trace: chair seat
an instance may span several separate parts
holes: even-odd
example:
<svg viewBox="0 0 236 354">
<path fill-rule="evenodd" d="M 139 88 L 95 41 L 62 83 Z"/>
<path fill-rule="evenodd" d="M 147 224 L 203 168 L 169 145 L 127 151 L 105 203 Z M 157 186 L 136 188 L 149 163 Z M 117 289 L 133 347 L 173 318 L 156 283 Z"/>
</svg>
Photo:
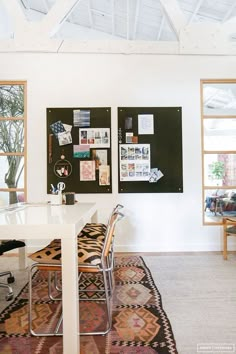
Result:
<svg viewBox="0 0 236 354">
<path fill-rule="evenodd" d="M 99 223 L 87 223 L 83 228 L 79 234 L 78 237 L 81 238 L 88 238 L 96 240 L 104 241 L 107 227 L 105 224 Z"/>
<path fill-rule="evenodd" d="M 228 236 L 236 236 L 236 219 L 225 217 L 223 219 L 223 257 L 226 261 L 227 259 L 227 252 L 228 254 L 227 245 L 227 240 Z"/>
<path fill-rule="evenodd" d="M 116 223 L 125 216 L 118 212 L 114 211 L 111 216 L 105 231 L 103 224 L 86 224 L 81 235 L 77 236 L 78 254 L 78 260 L 79 280 L 82 273 L 97 273 L 101 272 L 101 280 L 103 288 L 98 290 L 88 288 L 82 289 L 80 287 L 80 292 L 84 292 L 86 297 L 79 300 L 94 301 L 98 302 L 97 293 L 101 295 L 99 298 L 106 313 L 106 321 L 104 321 L 104 328 L 99 330 L 80 332 L 80 335 L 106 335 L 110 330 L 112 325 L 111 296 L 112 298 L 113 280 L 112 273 L 114 264 L 113 251 L 114 230 Z M 58 288 L 56 273 L 61 270 L 61 241 L 55 238 L 49 245 L 29 256 L 35 263 L 30 267 L 29 288 L 29 329 L 31 334 L 35 336 L 46 336 L 63 335 L 58 332 L 61 324 L 62 317 L 53 331 L 50 330 L 49 333 L 43 333 L 39 331 L 35 332 L 33 324 L 33 312 L 32 279 L 33 269 L 41 269 L 49 272 L 48 279 L 49 298 L 52 300 L 61 300 L 61 297 L 54 297 L 51 291 L 51 283 L 54 283 L 54 288 L 60 291 L 60 285 Z M 104 239 L 98 239 L 104 235 Z M 93 276 L 90 277 L 95 281 Z"/>
<path fill-rule="evenodd" d="M 97 240 L 93 240 L 85 237 L 78 240 L 78 263 L 82 265 L 85 264 L 87 265 L 98 266 L 101 264 L 101 259 L 103 247 L 103 242 Z M 61 264 L 61 243 L 59 239 L 55 239 L 48 245 L 42 249 L 34 253 L 29 256 L 32 260 L 40 263 Z"/>
<path fill-rule="evenodd" d="M 8 240 L 6 241 L 2 241 L 1 245 L 0 246 L 0 255 L 1 255 L 6 252 L 17 248 L 24 247 L 25 245 L 26 244 L 22 241 L 18 240 Z"/>
<path fill-rule="evenodd" d="M 226 230 L 227 234 L 231 234 L 235 235 L 236 233 L 236 226 L 230 226 L 229 228 L 228 226 Z"/>
</svg>

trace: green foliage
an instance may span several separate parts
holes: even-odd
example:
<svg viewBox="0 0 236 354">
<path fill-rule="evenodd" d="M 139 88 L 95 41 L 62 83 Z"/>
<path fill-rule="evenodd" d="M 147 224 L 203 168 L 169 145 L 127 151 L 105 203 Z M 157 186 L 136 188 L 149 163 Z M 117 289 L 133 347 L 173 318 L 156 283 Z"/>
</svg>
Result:
<svg viewBox="0 0 236 354">
<path fill-rule="evenodd" d="M 221 179 L 223 178 L 225 173 L 224 168 L 224 163 L 221 161 L 216 161 L 212 163 L 212 175 L 213 175 L 215 179 Z"/>
<path fill-rule="evenodd" d="M 24 146 L 24 125 L 22 120 L 16 120 L 11 118 L 23 117 L 24 113 L 24 85 L 0 85 L 0 117 L 7 118 L 0 121 L 0 151 L 6 153 L 16 153 L 23 152 Z M 21 175 L 23 171 L 24 167 L 21 162 L 23 156 L 15 155 L 7 155 L 8 167 L 5 174 L 4 181 L 9 188 L 17 188 L 18 183 Z M 10 200 L 10 204 L 17 202 L 16 192 L 10 192 L 9 195 Z"/>
</svg>

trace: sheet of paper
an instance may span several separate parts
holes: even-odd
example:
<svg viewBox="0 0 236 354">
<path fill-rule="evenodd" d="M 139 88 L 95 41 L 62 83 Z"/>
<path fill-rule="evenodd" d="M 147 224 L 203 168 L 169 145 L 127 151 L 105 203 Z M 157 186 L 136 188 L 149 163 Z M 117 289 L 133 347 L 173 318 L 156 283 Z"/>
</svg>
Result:
<svg viewBox="0 0 236 354">
<path fill-rule="evenodd" d="M 138 117 L 138 134 L 142 135 L 149 134 L 154 134 L 154 118 L 153 114 L 139 114 Z"/>
</svg>

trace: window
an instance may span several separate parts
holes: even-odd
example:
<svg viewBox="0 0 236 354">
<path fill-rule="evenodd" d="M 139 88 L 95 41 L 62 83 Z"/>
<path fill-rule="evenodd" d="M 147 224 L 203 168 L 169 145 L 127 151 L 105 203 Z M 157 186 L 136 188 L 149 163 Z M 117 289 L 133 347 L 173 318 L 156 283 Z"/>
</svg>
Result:
<svg viewBox="0 0 236 354">
<path fill-rule="evenodd" d="M 27 115 L 26 110 L 26 81 L 0 81 L 0 206 L 25 201 L 27 197 L 26 186 L 26 138 L 25 134 L 26 130 Z"/>
<path fill-rule="evenodd" d="M 203 181 L 203 220 L 204 224 L 222 224 L 222 216 L 236 216 L 236 80 L 201 80 L 201 107 L 202 129 L 202 159 Z"/>
</svg>

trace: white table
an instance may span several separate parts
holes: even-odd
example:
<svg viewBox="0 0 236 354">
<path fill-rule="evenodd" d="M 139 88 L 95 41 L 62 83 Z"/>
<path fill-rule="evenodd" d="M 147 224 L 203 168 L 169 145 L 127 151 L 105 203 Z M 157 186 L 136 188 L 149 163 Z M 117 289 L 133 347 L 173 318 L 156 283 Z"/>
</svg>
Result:
<svg viewBox="0 0 236 354">
<path fill-rule="evenodd" d="M 26 240 L 43 239 L 52 239 L 57 238 L 61 239 L 62 251 L 62 278 L 63 312 L 63 353 L 77 354 L 80 352 L 79 347 L 79 317 L 78 294 L 78 270 L 77 247 L 77 236 L 85 223 L 91 221 L 96 222 L 97 216 L 96 203 L 78 203 L 74 205 L 51 206 L 48 204 L 29 204 L 21 205 L 17 208 L 13 208 L 9 210 L 0 210 L 0 239 L 22 239 Z"/>
</svg>

